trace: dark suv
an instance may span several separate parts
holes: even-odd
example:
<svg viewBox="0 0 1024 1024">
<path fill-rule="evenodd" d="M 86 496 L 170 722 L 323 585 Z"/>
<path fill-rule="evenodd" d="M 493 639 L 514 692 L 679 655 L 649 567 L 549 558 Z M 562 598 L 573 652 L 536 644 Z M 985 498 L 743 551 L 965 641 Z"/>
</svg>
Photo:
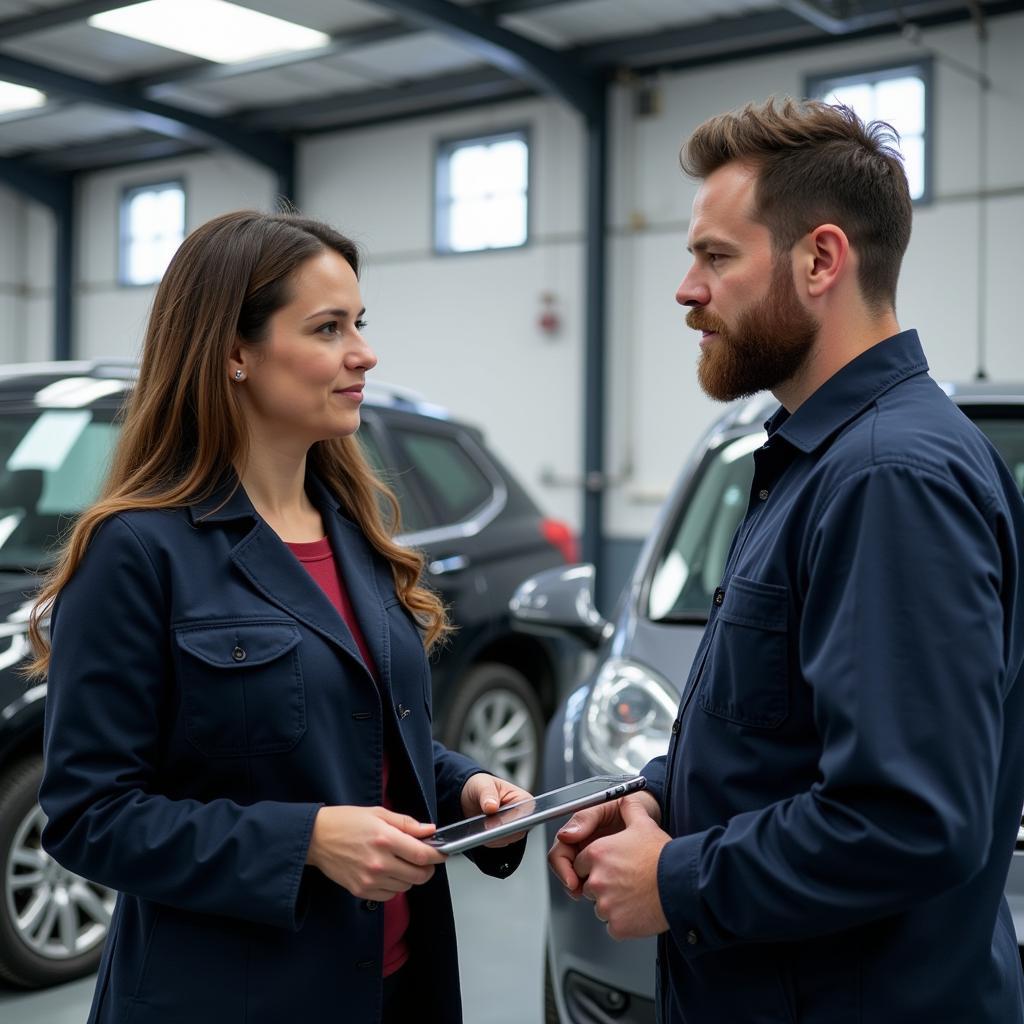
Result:
<svg viewBox="0 0 1024 1024">
<path fill-rule="evenodd" d="M 708 618 L 708 610 L 723 573 L 732 538 L 744 514 L 754 471 L 753 452 L 765 442 L 762 423 L 778 405 L 769 394 L 730 406 L 697 443 L 644 546 L 611 621 L 605 621 L 594 608 L 594 570 L 590 565 L 557 569 L 525 582 L 513 600 L 520 628 L 568 633 L 581 638 L 594 652 L 595 663 L 552 720 L 548 732 L 541 789 L 557 788 L 594 774 L 635 772 L 667 749 L 681 691 Z M 655 940 L 614 943 L 587 903 L 568 900 L 555 876 L 549 875 L 549 895 L 545 1019 L 550 1024 L 655 1024 Z M 982 429 L 1002 455 L 1024 492 L 1024 385 L 973 384 L 944 386 L 955 403 Z M 1022 826 L 1005 888 L 1019 942 L 1024 944 L 1024 830 Z M 549 843 L 561 821 L 548 827 Z"/>
<path fill-rule="evenodd" d="M 119 430 L 118 413 L 137 373 L 133 364 L 107 360 L 0 367 L 0 880 L 0 977 L 30 988 L 64 981 L 95 969 L 113 906 L 114 894 L 65 871 L 40 848 L 43 817 L 36 800 L 40 775 L 45 684 L 29 684 L 19 671 L 29 653 L 27 623 L 37 572 L 52 555 L 56 540 L 96 496 Z M 576 560 L 575 540 L 566 526 L 546 518 L 485 445 L 481 433 L 399 389 L 368 384 L 359 435 L 369 459 L 398 494 L 406 531 L 399 540 L 426 552 L 429 580 L 449 607 L 458 631 L 432 664 L 436 735 L 450 747 L 466 752 L 493 771 L 532 789 L 539 770 L 544 724 L 557 702 L 556 684 L 573 655 L 572 645 L 511 633 L 507 603 L 517 584 L 530 574 Z"/>
</svg>

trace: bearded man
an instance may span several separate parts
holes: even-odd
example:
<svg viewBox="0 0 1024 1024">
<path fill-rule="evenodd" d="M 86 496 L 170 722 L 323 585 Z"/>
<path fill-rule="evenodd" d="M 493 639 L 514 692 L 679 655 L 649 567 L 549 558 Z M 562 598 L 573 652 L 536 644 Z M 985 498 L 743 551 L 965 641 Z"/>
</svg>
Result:
<svg viewBox="0 0 1024 1024">
<path fill-rule="evenodd" d="M 647 764 L 648 792 L 579 813 L 559 833 L 548 859 L 570 895 L 588 897 L 614 939 L 658 934 L 659 1019 L 665 1024 L 1018 1024 L 1024 1020 L 1021 962 L 1003 889 L 1024 803 L 1024 499 L 995 450 L 931 379 L 917 333 L 898 327 L 894 296 L 913 217 L 906 178 L 889 125 L 862 123 L 851 110 L 815 102 L 768 102 L 704 122 L 683 148 L 683 169 L 701 181 L 688 233 L 693 262 L 675 296 L 700 336 L 699 383 L 721 401 L 770 390 L 781 404 L 757 453 L 751 494 L 685 686 L 667 756 Z"/>
</svg>

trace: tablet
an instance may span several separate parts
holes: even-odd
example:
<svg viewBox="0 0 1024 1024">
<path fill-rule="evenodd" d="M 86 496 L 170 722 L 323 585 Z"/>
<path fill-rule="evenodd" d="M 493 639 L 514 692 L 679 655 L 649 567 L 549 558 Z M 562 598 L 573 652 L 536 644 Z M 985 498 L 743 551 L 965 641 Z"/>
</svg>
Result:
<svg viewBox="0 0 1024 1024">
<path fill-rule="evenodd" d="M 505 807 L 494 814 L 476 816 L 442 828 L 422 841 L 447 854 L 459 853 L 490 842 L 500 837 L 528 830 L 538 823 L 561 816 L 568 817 L 577 810 L 642 790 L 646 787 L 646 778 L 627 775 L 604 775 L 590 778 Z"/>
</svg>

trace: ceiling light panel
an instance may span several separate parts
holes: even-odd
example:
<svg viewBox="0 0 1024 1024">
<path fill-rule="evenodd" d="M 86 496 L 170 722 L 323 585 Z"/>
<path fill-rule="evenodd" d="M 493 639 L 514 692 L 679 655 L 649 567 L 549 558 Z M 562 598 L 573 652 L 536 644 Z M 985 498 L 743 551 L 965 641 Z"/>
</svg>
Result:
<svg viewBox="0 0 1024 1024">
<path fill-rule="evenodd" d="M 88 19 L 88 25 L 219 63 L 230 64 L 278 54 L 318 48 L 331 42 L 326 34 L 222 0 L 146 0 L 139 3 L 94 15 Z"/>
<path fill-rule="evenodd" d="M 0 80 L 0 114 L 3 114 L 40 107 L 46 103 L 46 95 L 41 91 L 31 88 Z"/>
</svg>

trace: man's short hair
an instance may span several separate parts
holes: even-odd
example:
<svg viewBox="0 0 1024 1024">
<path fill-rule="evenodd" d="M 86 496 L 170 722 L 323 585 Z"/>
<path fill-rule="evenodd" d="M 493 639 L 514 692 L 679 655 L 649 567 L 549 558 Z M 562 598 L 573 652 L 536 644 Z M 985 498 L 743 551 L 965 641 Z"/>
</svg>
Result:
<svg viewBox="0 0 1024 1024">
<path fill-rule="evenodd" d="M 799 238 L 822 223 L 834 223 L 846 233 L 859 259 L 858 279 L 864 300 L 874 309 L 894 306 L 900 266 L 911 235 L 912 207 L 906 175 L 898 149 L 898 135 L 889 124 L 877 120 L 865 125 L 849 107 L 786 98 L 778 105 L 773 97 L 762 104 L 749 104 L 740 110 L 713 117 L 698 127 L 683 147 L 679 158 L 685 173 L 701 180 L 732 161 L 747 164 L 757 170 L 754 216 L 770 230 L 777 253 L 788 252 Z"/>
</svg>

